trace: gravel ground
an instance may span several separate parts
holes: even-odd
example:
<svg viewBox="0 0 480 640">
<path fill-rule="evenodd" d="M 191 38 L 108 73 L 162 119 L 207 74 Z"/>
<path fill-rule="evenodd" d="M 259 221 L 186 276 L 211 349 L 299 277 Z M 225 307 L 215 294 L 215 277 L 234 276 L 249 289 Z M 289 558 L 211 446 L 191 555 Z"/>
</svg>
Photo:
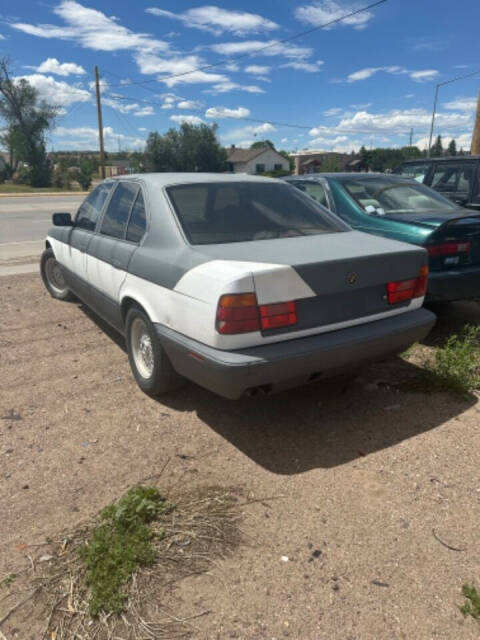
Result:
<svg viewBox="0 0 480 640">
<path fill-rule="evenodd" d="M 165 468 L 159 484 L 164 488 L 215 485 L 240 488 L 259 501 L 246 507 L 242 525 L 246 542 L 210 573 L 184 579 L 170 595 L 170 605 L 186 616 L 211 611 L 197 620 L 191 638 L 282 639 L 467 639 L 480 637 L 479 625 L 459 613 L 461 583 L 480 579 L 480 481 L 479 410 L 476 396 L 464 399 L 441 394 L 412 393 L 396 390 L 395 383 L 416 373 L 416 365 L 396 359 L 368 368 L 357 382 L 333 381 L 267 398 L 229 402 L 191 385 L 172 397 L 156 401 L 142 394 L 134 383 L 121 342 L 80 305 L 57 302 L 47 296 L 37 274 L 0 278 L 0 579 L 23 564 L 31 546 L 80 523 L 121 494 L 129 486 Z M 454 305 L 428 342 L 438 340 L 465 321 L 479 321 L 477 305 Z M 1 627 L 7 639 L 38 639 L 31 619 L 20 616 Z M 0 596 L 0 619 L 7 609 Z M 439 540 L 459 550 L 449 550 Z"/>
</svg>

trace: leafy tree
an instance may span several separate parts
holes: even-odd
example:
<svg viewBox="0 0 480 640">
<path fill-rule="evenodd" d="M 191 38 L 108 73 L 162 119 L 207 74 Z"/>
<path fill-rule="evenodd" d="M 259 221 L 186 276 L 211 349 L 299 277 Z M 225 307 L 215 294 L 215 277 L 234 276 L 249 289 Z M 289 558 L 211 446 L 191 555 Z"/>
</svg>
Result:
<svg viewBox="0 0 480 640">
<path fill-rule="evenodd" d="M 275 149 L 273 142 L 268 139 L 265 140 L 257 141 L 251 144 L 250 148 L 252 149 L 267 148 Z"/>
<path fill-rule="evenodd" d="M 338 172 L 339 170 L 338 164 L 338 160 L 336 157 L 332 156 L 328 156 L 322 163 L 321 167 L 321 171 L 324 172 L 329 173 Z"/>
<path fill-rule="evenodd" d="M 286 151 L 284 150 L 277 152 L 284 157 L 289 163 L 289 170 L 291 174 L 294 171 L 295 167 L 295 161 L 293 157 Z"/>
<path fill-rule="evenodd" d="M 12 79 L 10 72 L 10 61 L 4 57 L 0 62 L 0 115 L 6 123 L 6 132 L 2 137 L 1 142 L 7 147 L 9 154 L 12 159 L 11 166 L 17 166 L 20 161 L 24 162 L 28 168 L 26 178 L 31 186 L 49 186 L 51 169 L 46 155 L 45 142 L 46 134 L 52 125 L 58 112 L 57 107 L 48 104 L 43 100 L 39 99 L 37 90 L 24 79 L 16 80 Z"/>
<path fill-rule="evenodd" d="M 216 135 L 217 125 L 210 126 L 203 124 L 195 125 L 183 123 L 178 130 L 171 128 L 163 136 L 156 132 L 151 132 L 147 139 L 145 154 L 145 167 L 147 171 L 163 172 L 168 171 L 187 172 L 201 171 L 220 172 L 225 169 L 227 155 L 225 150 L 220 145 Z"/>
<path fill-rule="evenodd" d="M 431 150 L 431 156 L 434 157 L 441 157 L 443 154 L 443 149 L 441 135 L 438 135 L 434 144 L 432 145 Z"/>
<path fill-rule="evenodd" d="M 447 155 L 452 156 L 456 156 L 457 154 L 456 142 L 455 139 L 452 139 L 449 144 L 447 148 Z"/>
</svg>

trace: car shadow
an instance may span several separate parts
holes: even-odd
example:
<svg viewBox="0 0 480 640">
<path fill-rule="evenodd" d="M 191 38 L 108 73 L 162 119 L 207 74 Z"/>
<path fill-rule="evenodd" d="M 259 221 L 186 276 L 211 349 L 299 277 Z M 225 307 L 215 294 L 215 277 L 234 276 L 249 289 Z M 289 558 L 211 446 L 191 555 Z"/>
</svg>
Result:
<svg viewBox="0 0 480 640">
<path fill-rule="evenodd" d="M 237 401 L 225 400 L 190 383 L 174 395 L 157 399 L 159 403 L 179 411 L 194 411 L 206 425 L 259 465 L 275 474 L 288 475 L 301 473 L 316 468 L 332 468 L 390 447 L 435 428 L 465 411 L 476 402 L 476 398 L 400 391 L 396 385 L 410 378 L 418 378 L 422 370 L 414 365 L 398 358 L 393 358 L 385 363 L 370 366 L 362 372 L 362 379 L 333 379 L 266 397 L 244 398 Z"/>
<path fill-rule="evenodd" d="M 294 475 L 316 468 L 332 468 L 396 445 L 403 441 L 431 430 L 469 409 L 477 400 L 475 396 L 464 397 L 420 391 L 403 391 L 407 382 L 421 379 L 422 369 L 400 358 L 392 358 L 382 363 L 376 363 L 365 368 L 356 379 L 345 377 L 331 379 L 269 396 L 245 397 L 235 401 L 224 399 L 188 381 L 178 392 L 157 398 L 158 405 L 182 412 L 195 412 L 202 422 L 256 463 L 273 473 L 284 475 Z M 125 352 L 124 338 L 86 306 L 80 303 L 80 309 Z"/>
<path fill-rule="evenodd" d="M 433 329 L 421 343 L 426 345 L 438 347 L 443 345 L 451 335 L 458 334 L 468 325 L 480 325 L 480 303 L 475 301 L 460 301 L 438 305 L 433 305 L 428 307 L 437 315 L 437 321 Z"/>
</svg>

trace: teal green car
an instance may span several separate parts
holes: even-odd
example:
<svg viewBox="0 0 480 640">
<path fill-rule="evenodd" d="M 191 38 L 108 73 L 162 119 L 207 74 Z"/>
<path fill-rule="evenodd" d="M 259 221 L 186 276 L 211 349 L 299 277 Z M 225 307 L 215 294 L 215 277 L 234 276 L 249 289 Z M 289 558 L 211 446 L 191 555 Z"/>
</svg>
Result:
<svg viewBox="0 0 480 640">
<path fill-rule="evenodd" d="M 433 190 L 415 181 L 392 175 L 374 174 L 333 173 L 329 174 L 308 174 L 286 178 L 289 182 L 335 213 L 353 228 L 365 232 L 422 246 L 428 251 L 430 272 L 427 300 L 431 302 L 443 302 L 470 299 L 480 299 L 480 215 L 460 207 Z"/>
</svg>

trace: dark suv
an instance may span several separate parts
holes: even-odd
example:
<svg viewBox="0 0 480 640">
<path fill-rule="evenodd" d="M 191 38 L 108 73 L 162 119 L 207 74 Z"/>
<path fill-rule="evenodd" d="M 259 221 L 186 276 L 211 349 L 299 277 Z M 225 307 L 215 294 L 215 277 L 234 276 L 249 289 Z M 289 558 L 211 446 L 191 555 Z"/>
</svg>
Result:
<svg viewBox="0 0 480 640">
<path fill-rule="evenodd" d="M 452 157 L 430 158 L 420 159 L 404 162 L 395 169 L 394 173 L 422 182 L 434 189 L 463 207 L 480 210 L 480 156 L 450 156 Z"/>
</svg>

